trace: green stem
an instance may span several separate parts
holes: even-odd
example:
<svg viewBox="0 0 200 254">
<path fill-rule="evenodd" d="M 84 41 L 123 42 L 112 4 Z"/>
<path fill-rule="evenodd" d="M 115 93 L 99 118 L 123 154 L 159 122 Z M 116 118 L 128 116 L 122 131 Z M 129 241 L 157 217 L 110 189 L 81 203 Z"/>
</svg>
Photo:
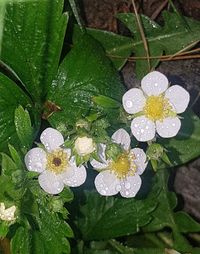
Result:
<svg viewBox="0 0 200 254">
<path fill-rule="evenodd" d="M 108 244 L 120 253 L 123 254 L 124 254 L 124 248 L 125 247 L 121 246 L 121 244 L 116 241 L 117 240 L 112 239 L 108 241 Z"/>
</svg>

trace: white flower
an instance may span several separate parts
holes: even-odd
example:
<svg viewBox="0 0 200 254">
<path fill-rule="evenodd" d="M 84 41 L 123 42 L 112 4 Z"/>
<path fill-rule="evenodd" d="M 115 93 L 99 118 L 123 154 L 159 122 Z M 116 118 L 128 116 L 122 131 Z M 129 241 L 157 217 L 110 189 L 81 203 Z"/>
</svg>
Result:
<svg viewBox="0 0 200 254">
<path fill-rule="evenodd" d="M 181 125 L 180 118 L 176 115 L 185 111 L 189 103 L 190 95 L 185 89 L 178 85 L 174 85 L 168 88 L 169 82 L 165 75 L 157 71 L 153 71 L 144 77 L 141 82 L 141 86 L 142 90 L 137 88 L 133 88 L 126 92 L 123 97 L 123 106 L 126 112 L 130 114 L 135 114 L 139 113 L 140 116 L 135 117 L 132 121 L 131 126 L 131 131 L 138 141 L 147 141 L 151 140 L 155 137 L 156 131 L 161 137 L 168 138 L 175 136 L 180 129 Z"/>
<path fill-rule="evenodd" d="M 106 160 L 105 156 L 105 152 L 106 146 L 101 143 L 101 150 L 99 155 L 103 163 L 101 163 L 95 160 L 92 160 L 91 163 L 92 166 L 97 169 L 101 169 L 100 173 L 96 176 L 95 181 L 95 185 L 98 192 L 102 195 L 107 196 L 111 196 L 116 194 L 119 192 L 123 197 L 130 198 L 135 196 L 139 190 L 142 182 L 140 176 L 144 171 L 147 165 L 146 160 L 146 156 L 143 150 L 139 148 L 135 148 L 130 150 L 130 142 L 131 142 L 129 134 L 123 129 L 120 129 L 114 133 L 112 137 L 113 141 L 114 142 L 119 144 L 123 147 L 124 151 L 117 159 L 116 161 Z"/>
<path fill-rule="evenodd" d="M 14 221 L 16 219 L 15 216 L 16 206 L 12 206 L 6 209 L 5 210 L 5 205 L 4 203 L 0 203 L 0 219 L 4 221 Z"/>
<path fill-rule="evenodd" d="M 78 137 L 75 142 L 75 146 L 76 152 L 79 154 L 77 155 L 83 156 L 87 155 L 95 151 L 95 146 L 92 138 L 89 138 L 85 136 L 83 137 Z"/>
<path fill-rule="evenodd" d="M 26 166 L 29 171 L 34 171 L 40 173 L 38 180 L 41 187 L 48 193 L 52 194 L 56 194 L 60 193 L 63 189 L 65 185 L 72 187 L 77 187 L 84 183 L 86 178 L 86 170 L 84 166 L 77 167 L 75 163 L 74 157 L 70 158 L 71 153 L 70 149 L 61 149 L 60 146 L 64 143 L 64 139 L 61 133 L 55 129 L 51 128 L 46 128 L 42 133 L 40 137 L 41 142 L 45 146 L 46 150 L 44 150 L 41 148 L 33 148 L 26 154 L 25 158 L 25 162 Z"/>
</svg>

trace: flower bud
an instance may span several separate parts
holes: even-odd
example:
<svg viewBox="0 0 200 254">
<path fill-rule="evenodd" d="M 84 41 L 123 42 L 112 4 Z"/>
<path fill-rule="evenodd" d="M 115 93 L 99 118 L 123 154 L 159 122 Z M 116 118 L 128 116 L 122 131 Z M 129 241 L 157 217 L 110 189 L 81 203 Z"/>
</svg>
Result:
<svg viewBox="0 0 200 254">
<path fill-rule="evenodd" d="M 162 157 L 164 152 L 164 149 L 160 144 L 154 143 L 150 145 L 147 150 L 146 154 L 148 159 L 150 160 L 154 160 L 158 161 Z"/>
<path fill-rule="evenodd" d="M 75 149 L 78 154 L 78 155 L 82 156 L 86 156 L 86 155 L 90 154 L 95 151 L 95 146 L 92 138 L 89 138 L 85 136 L 86 137 L 78 137 L 75 142 Z"/>
</svg>

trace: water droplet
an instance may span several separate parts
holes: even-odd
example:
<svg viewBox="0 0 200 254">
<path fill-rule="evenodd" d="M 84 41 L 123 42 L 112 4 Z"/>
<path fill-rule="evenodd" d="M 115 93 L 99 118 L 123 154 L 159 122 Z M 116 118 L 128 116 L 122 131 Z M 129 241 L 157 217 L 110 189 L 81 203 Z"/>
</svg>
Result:
<svg viewBox="0 0 200 254">
<path fill-rule="evenodd" d="M 119 185 L 116 185 L 115 189 L 117 189 L 115 190 L 119 192 L 121 189 L 121 185 L 117 184 Z"/>
<path fill-rule="evenodd" d="M 128 189 L 130 189 L 131 185 L 129 182 L 126 182 L 125 184 L 125 188 Z"/>
<path fill-rule="evenodd" d="M 132 101 L 126 101 L 126 106 L 129 108 L 131 108 L 133 105 Z"/>
</svg>

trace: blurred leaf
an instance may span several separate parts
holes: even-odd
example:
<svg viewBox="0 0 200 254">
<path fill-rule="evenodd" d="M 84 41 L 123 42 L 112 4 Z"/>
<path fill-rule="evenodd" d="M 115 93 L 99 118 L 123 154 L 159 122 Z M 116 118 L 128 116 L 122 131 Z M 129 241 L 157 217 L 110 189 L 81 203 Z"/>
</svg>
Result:
<svg viewBox="0 0 200 254">
<path fill-rule="evenodd" d="M 57 70 L 64 38 L 68 16 L 66 14 L 62 14 L 63 8 L 63 0 L 44 0 L 42 1 L 18 1 L 14 2 L 10 1 L 7 5 L 4 23 L 3 38 L 2 44 L 1 59 L 3 61 L 14 70 L 34 100 L 38 102 L 45 96 Z"/>
<path fill-rule="evenodd" d="M 186 163 L 191 160 L 196 158 L 196 157 L 200 156 L 200 121 L 199 117 L 192 112 L 191 113 L 190 111 L 183 114 L 182 115 L 181 124 L 181 128 L 177 136 L 173 138 L 167 139 L 159 139 L 158 142 L 162 144 L 167 150 L 167 154 L 172 164 L 172 166 L 177 166 Z M 160 166 L 163 168 L 164 166 L 165 165 Z"/>
<path fill-rule="evenodd" d="M 178 226 L 180 232 L 185 233 L 200 232 L 200 224 L 197 222 L 186 213 L 182 211 L 175 213 L 175 220 Z"/>
<path fill-rule="evenodd" d="M 81 211 L 82 215 L 78 220 L 78 225 L 82 233 L 84 239 L 91 240 L 96 240 L 107 239 L 130 234 L 138 232 L 140 227 L 145 225 L 150 222 L 151 218 L 151 212 L 155 209 L 156 205 L 156 200 L 150 199 L 141 200 L 131 199 L 127 199 L 115 197 L 101 197 L 98 193 L 94 192 L 86 192 L 86 201 L 85 205 L 81 207 Z"/>
<path fill-rule="evenodd" d="M 168 178 L 169 174 L 167 170 L 161 169 L 156 174 L 154 181 L 154 185 L 152 190 L 150 196 L 154 197 L 157 196 L 158 203 L 158 207 L 154 210 L 152 214 L 153 220 L 147 225 L 142 229 L 146 232 L 153 232 L 162 230 L 165 228 L 170 228 L 172 231 L 174 241 L 172 242 L 173 248 L 183 252 L 186 251 L 190 251 L 192 248 L 188 241 L 186 239 L 181 233 L 191 232 L 196 232 L 196 230 L 200 229 L 200 225 L 192 220 L 188 215 L 183 215 L 182 213 L 178 212 L 175 213 L 174 210 L 177 205 L 177 200 L 174 192 L 169 192 L 167 186 Z M 183 224 L 183 216 L 185 217 L 187 225 Z"/>
<path fill-rule="evenodd" d="M 119 77 L 111 63 L 106 57 L 102 48 L 92 37 L 82 34 L 82 35 L 73 47 L 69 54 L 65 58 L 61 64 L 56 78 L 53 83 L 51 90 L 48 96 L 48 100 L 52 102 L 60 108 L 60 111 L 53 113 L 49 120 L 52 125 L 57 127 L 60 125 L 67 125 L 65 124 L 73 125 L 78 120 L 90 114 L 90 113 L 101 112 L 104 114 L 108 114 L 110 121 L 116 121 L 119 116 L 119 111 L 112 109 L 106 111 L 93 103 L 92 98 L 100 95 L 110 97 L 115 100 L 120 101 L 124 90 Z"/>
<path fill-rule="evenodd" d="M 6 221 L 2 221 L 1 219 L 0 224 L 0 237 L 1 239 L 5 238 L 9 230 L 9 226 L 7 222 Z"/>
<path fill-rule="evenodd" d="M 31 148 L 33 140 L 34 140 L 34 134 L 29 113 L 27 112 L 29 111 L 24 110 L 22 106 L 19 106 L 15 111 L 15 123 L 16 131 L 22 147 L 25 153 Z"/>
<path fill-rule="evenodd" d="M 25 108 L 27 108 L 31 107 L 31 102 L 30 100 L 20 88 L 12 81 L 7 77 L 1 73 L 0 74 L 0 113 L 1 117 L 0 122 L 0 151 L 4 151 L 5 152 L 8 148 L 8 142 L 13 145 L 17 147 L 19 147 L 19 140 L 16 131 L 15 127 L 14 120 L 15 109 L 20 105 L 21 105 Z"/>
<path fill-rule="evenodd" d="M 32 253 L 37 254 L 45 254 L 48 252 L 45 252 L 45 247 L 41 233 L 37 231 L 33 231 L 31 235 L 32 247 L 31 245 L 32 249 Z"/>
<path fill-rule="evenodd" d="M 14 254 L 27 254 L 31 253 L 30 250 L 31 246 L 30 245 L 30 237 L 28 229 L 22 228 L 24 227 L 19 227 L 16 232 L 14 236 L 11 240 L 11 253 Z"/>
</svg>

